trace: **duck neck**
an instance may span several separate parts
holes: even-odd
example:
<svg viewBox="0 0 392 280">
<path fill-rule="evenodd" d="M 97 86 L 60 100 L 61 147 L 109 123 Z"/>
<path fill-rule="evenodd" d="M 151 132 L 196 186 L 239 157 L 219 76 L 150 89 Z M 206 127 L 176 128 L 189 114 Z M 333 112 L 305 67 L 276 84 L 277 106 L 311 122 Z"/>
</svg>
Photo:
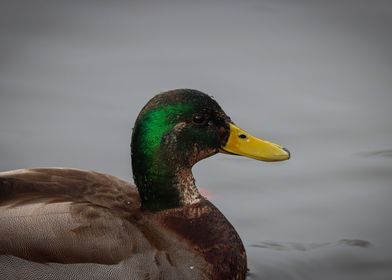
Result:
<svg viewBox="0 0 392 280">
<path fill-rule="evenodd" d="M 191 168 L 182 168 L 171 165 L 170 163 L 158 157 L 148 159 L 146 158 L 143 159 L 135 158 L 133 154 L 132 159 L 133 170 L 135 183 L 138 189 L 143 209 L 151 211 L 158 211 L 188 205 L 199 201 L 200 195 L 195 185 L 195 181 L 192 173 Z"/>
<path fill-rule="evenodd" d="M 198 201 L 200 196 L 196 188 L 194 179 L 191 170 L 192 165 L 187 162 L 188 155 L 186 153 L 187 147 L 178 146 L 177 137 L 176 135 L 185 127 L 185 123 L 176 124 L 172 121 L 176 116 L 180 115 L 189 110 L 190 105 L 180 103 L 175 105 L 161 104 L 152 110 L 149 106 L 155 106 L 155 103 L 145 107 L 139 115 L 133 128 L 131 149 L 132 157 L 132 166 L 135 183 L 139 192 L 142 204 L 142 208 L 151 211 L 157 211 L 194 203 Z"/>
</svg>

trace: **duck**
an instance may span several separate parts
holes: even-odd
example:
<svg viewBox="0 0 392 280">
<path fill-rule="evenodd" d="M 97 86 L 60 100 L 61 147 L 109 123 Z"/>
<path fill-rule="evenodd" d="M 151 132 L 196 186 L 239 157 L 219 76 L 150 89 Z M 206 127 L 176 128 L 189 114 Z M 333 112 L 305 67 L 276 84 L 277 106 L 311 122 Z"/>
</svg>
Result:
<svg viewBox="0 0 392 280">
<path fill-rule="evenodd" d="M 161 93 L 150 99 L 138 115 L 131 135 L 131 162 L 134 184 L 111 175 L 85 170 L 66 168 L 32 168 L 0 172 L 0 279 L 52 279 L 56 280 L 83 279 L 223 279 L 245 279 L 247 272 L 247 258 L 243 243 L 233 226 L 219 210 L 197 190 L 191 167 L 201 160 L 219 153 L 243 156 L 262 161 L 283 161 L 290 158 L 290 152 L 281 146 L 254 136 L 237 126 L 210 95 L 192 89 L 177 89 Z"/>
</svg>

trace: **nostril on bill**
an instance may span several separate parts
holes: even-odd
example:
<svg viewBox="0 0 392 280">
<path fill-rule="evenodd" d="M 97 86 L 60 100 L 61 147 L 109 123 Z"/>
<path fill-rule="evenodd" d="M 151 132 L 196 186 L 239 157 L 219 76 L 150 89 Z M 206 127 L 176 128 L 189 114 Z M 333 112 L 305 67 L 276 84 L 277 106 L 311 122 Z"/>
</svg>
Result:
<svg viewBox="0 0 392 280">
<path fill-rule="evenodd" d="M 247 137 L 245 134 L 241 134 L 240 133 L 239 138 L 244 139 L 248 138 Z"/>
</svg>

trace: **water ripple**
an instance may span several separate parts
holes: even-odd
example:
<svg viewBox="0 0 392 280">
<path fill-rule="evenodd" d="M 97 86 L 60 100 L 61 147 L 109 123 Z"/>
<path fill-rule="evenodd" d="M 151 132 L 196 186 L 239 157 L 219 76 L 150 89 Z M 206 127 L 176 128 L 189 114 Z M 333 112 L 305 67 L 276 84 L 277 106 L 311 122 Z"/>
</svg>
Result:
<svg viewBox="0 0 392 280">
<path fill-rule="evenodd" d="M 382 150 L 377 150 L 362 152 L 358 153 L 358 155 L 366 157 L 392 157 L 392 149 L 386 149 Z"/>
<path fill-rule="evenodd" d="M 284 242 L 266 241 L 255 243 L 249 246 L 259 248 L 269 249 L 277 251 L 307 251 L 323 247 L 340 246 L 344 245 L 347 246 L 366 248 L 372 247 L 372 243 L 368 241 L 359 239 L 342 239 L 337 242 L 313 243 L 288 242 Z"/>
</svg>

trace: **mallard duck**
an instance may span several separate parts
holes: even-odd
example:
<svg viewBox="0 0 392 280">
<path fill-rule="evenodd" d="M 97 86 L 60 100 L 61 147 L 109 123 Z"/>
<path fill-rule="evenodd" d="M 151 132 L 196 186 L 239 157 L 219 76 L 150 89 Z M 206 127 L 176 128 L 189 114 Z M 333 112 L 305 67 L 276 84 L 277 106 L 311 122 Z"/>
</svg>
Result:
<svg viewBox="0 0 392 280">
<path fill-rule="evenodd" d="M 181 89 L 158 94 L 147 103 L 138 116 L 132 133 L 131 154 L 135 186 L 114 176 L 91 171 L 61 168 L 37 168 L 0 172 L 0 279 L 7 279 L 154 279 L 245 279 L 247 270 L 246 254 L 241 239 L 231 224 L 217 208 L 198 192 L 191 169 L 196 162 L 220 152 L 244 156 L 263 161 L 280 161 L 290 159 L 289 151 L 280 146 L 252 136 L 234 124 L 213 98 L 197 90 Z"/>
</svg>

